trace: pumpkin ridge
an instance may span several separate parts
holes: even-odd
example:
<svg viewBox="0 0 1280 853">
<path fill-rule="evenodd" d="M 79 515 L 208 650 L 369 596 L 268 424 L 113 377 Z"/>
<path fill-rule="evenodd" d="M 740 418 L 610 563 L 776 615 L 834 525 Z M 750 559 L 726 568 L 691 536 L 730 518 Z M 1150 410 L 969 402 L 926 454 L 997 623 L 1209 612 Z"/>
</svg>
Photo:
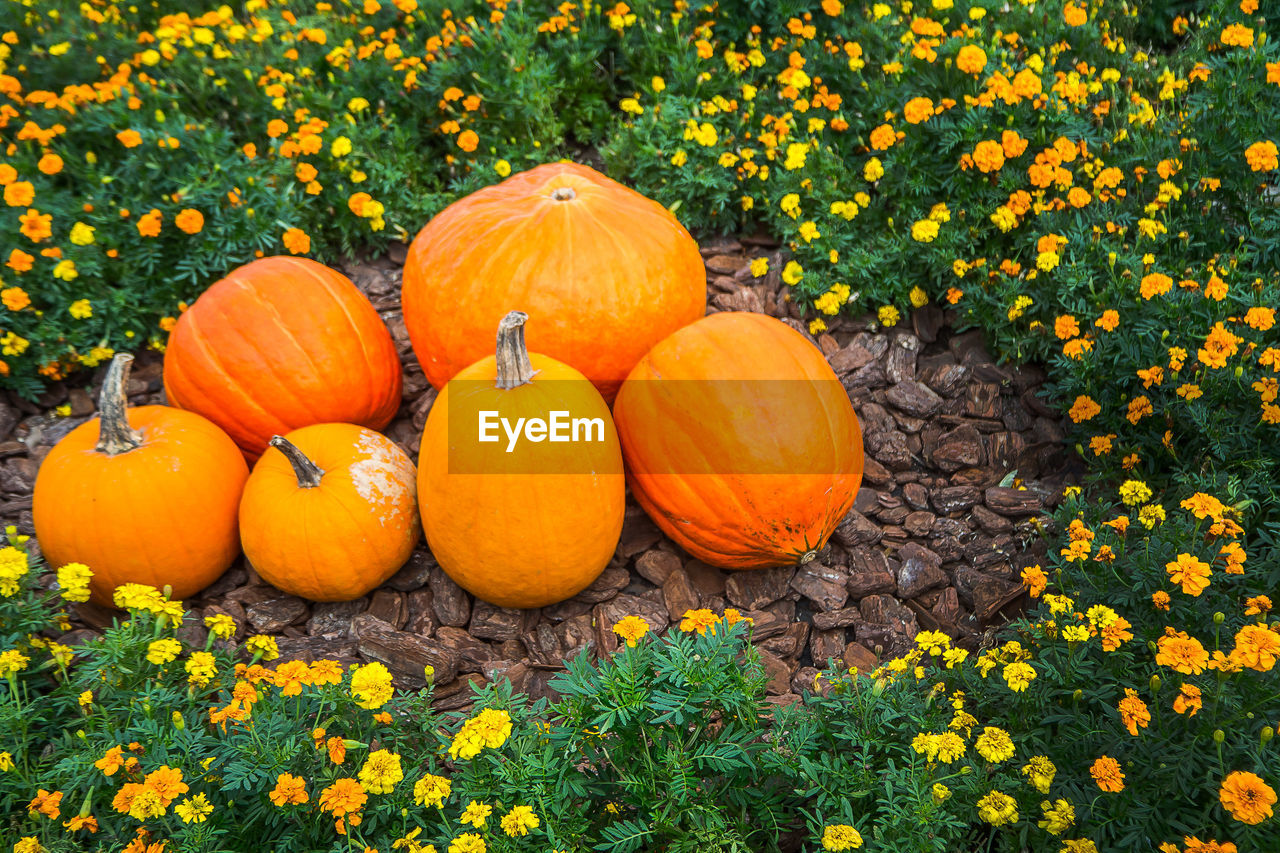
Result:
<svg viewBox="0 0 1280 853">
<path fill-rule="evenodd" d="M 319 283 L 341 310 L 350 330 L 351 334 L 345 337 L 358 343 L 363 358 L 359 360 L 365 375 L 365 387 L 378 388 L 379 384 L 372 372 L 374 363 L 381 360 L 376 353 L 371 352 L 368 347 L 371 342 L 366 340 L 367 336 L 361 333 L 361 326 L 352 315 L 346 299 L 331 287 L 333 282 L 327 277 L 319 275 L 318 271 L 306 265 L 296 263 L 296 259 L 289 258 L 290 264 L 300 270 L 305 272 Z M 380 404 L 366 414 L 366 420 L 380 414 L 383 407 L 389 402 L 390 394 L 384 393 Z M 375 308 L 374 313 L 379 323 L 385 325 Z"/>
<path fill-rule="evenodd" d="M 189 336 L 193 347 L 199 350 L 210 370 L 216 371 L 222 381 L 207 386 L 194 376 L 185 376 L 186 382 L 194 388 L 200 391 L 200 395 L 214 399 L 221 399 L 225 394 L 219 393 L 225 390 L 234 391 L 247 406 L 258 411 L 267 420 L 274 422 L 273 431 L 283 434 L 289 431 L 289 426 L 278 417 L 257 402 L 255 398 L 247 392 L 240 380 L 223 365 L 218 349 L 212 346 L 206 334 L 201 328 L 197 319 L 198 315 L 193 314 L 188 319 Z M 182 371 L 182 361 L 174 359 L 173 366 L 176 371 Z M 237 432 L 243 435 L 250 433 L 236 422 Z"/>
<path fill-rule="evenodd" d="M 312 355 L 295 336 L 286 319 L 274 305 L 264 300 L 256 288 L 245 288 L 248 297 L 256 303 L 263 314 L 277 321 L 278 330 L 296 349 L 306 360 L 317 377 L 325 377 L 327 373 L 315 361 Z M 281 391 L 297 404 L 297 408 L 306 413 L 310 421 L 318 423 L 329 420 L 312 409 L 305 395 L 299 395 L 294 386 L 279 375 L 276 368 L 284 362 L 280 357 L 265 358 L 265 369 L 277 382 Z M 252 343 L 252 339 L 247 337 L 239 325 L 228 322 L 241 340 Z M 285 431 L 293 427 L 290 423 Z"/>
</svg>

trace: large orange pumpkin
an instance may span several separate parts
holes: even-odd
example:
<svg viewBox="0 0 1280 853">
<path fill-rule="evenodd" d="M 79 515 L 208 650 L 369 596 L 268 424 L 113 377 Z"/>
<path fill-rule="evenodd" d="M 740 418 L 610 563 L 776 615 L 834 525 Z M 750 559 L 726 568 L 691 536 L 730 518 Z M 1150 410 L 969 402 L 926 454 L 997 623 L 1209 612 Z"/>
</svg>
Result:
<svg viewBox="0 0 1280 853">
<path fill-rule="evenodd" d="M 240 506 L 241 536 L 246 558 L 267 582 L 288 593 L 315 601 L 345 601 L 357 599 L 390 578 L 408 559 L 420 535 L 413 462 L 393 441 L 365 427 L 334 423 L 307 426 L 284 437 L 276 436 L 251 473 Z"/>
<path fill-rule="evenodd" d="M 535 608 L 565 600 L 591 584 L 607 566 L 617 546 L 623 520 L 625 483 L 617 437 L 607 403 L 580 372 L 546 356 L 526 353 L 523 338 L 525 315 L 514 311 L 501 321 L 496 357 L 492 355 L 461 371 L 441 392 L 428 415 L 421 444 L 418 492 L 425 534 L 436 560 L 454 581 L 483 600 L 502 607 Z M 544 441 L 537 439 L 528 419 L 546 419 L 555 411 L 599 424 L 576 434 L 580 441 L 553 442 L 554 430 Z M 507 418 L 498 442 L 480 442 L 479 417 Z M 513 447 L 508 432 L 520 433 L 520 418 L 525 419 L 524 440 Z"/>
<path fill-rule="evenodd" d="M 671 213 L 657 203 L 587 167 L 569 162 L 539 166 L 457 201 L 432 219 L 413 240 L 404 269 L 403 310 L 412 345 L 428 380 L 438 388 L 464 368 L 488 354 L 487 338 L 509 305 L 522 305 L 531 318 L 529 349 L 564 363 L 586 375 L 610 402 L 627 373 L 654 343 L 705 314 L 705 271 L 697 245 Z"/>
<path fill-rule="evenodd" d="M 159 588 L 169 585 L 176 600 L 192 596 L 219 578 L 240 553 L 236 512 L 249 469 L 234 442 L 217 425 L 197 414 L 161 405 L 126 409 L 125 387 L 131 355 L 121 354 L 112 359 L 101 394 L 101 417 L 76 427 L 51 450 L 40 467 L 34 489 L 33 512 L 36 535 L 48 564 L 55 567 L 71 562 L 85 563 L 94 573 L 91 585 L 92 600 L 110 606 L 114 589 L 124 583 L 143 583 Z"/>
<path fill-rule="evenodd" d="M 381 430 L 395 414 L 401 399 L 401 369 L 393 339 L 373 307 L 348 278 L 322 264 L 302 258 L 269 257 L 246 264 L 211 286 L 179 320 L 170 337 L 164 361 L 164 383 L 170 404 L 204 415 L 225 429 L 251 461 L 262 454 L 272 436 L 315 423 L 346 422 Z"/>
<path fill-rule="evenodd" d="M 850 509 L 862 478 L 863 452 L 860 428 L 845 390 L 816 347 L 788 325 L 762 314 L 722 313 L 709 316 L 660 341 L 636 366 L 618 394 L 614 412 L 634 496 L 662 530 L 689 553 L 708 564 L 727 569 L 751 569 L 809 561 Z"/>
</svg>

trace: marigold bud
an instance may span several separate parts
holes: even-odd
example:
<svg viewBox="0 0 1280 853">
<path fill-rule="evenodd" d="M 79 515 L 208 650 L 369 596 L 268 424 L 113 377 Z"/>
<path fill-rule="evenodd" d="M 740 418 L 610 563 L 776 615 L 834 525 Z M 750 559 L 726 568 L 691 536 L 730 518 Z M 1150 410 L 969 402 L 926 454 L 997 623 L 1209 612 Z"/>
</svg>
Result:
<svg viewBox="0 0 1280 853">
<path fill-rule="evenodd" d="M 1225 737 L 1225 732 L 1220 729 L 1216 729 L 1213 733 L 1213 739 L 1215 743 L 1220 744 L 1224 743 Z"/>
<path fill-rule="evenodd" d="M 1260 738 L 1261 744 L 1265 746 L 1274 736 L 1274 729 L 1270 726 L 1264 726 L 1260 733 Z"/>
<path fill-rule="evenodd" d="M 1213 617 L 1213 621 L 1215 625 L 1222 625 L 1225 619 L 1225 615 L 1220 611 L 1214 613 Z"/>
<path fill-rule="evenodd" d="M 1153 674 L 1149 682 L 1150 688 L 1153 693 L 1159 693 L 1161 686 L 1161 680 L 1158 674 Z"/>
</svg>

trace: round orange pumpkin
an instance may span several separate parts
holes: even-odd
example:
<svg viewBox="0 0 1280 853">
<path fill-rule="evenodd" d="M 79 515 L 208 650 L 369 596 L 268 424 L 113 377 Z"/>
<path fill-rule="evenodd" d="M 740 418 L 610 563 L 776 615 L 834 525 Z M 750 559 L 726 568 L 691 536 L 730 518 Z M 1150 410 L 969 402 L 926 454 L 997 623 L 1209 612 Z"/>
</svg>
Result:
<svg viewBox="0 0 1280 853">
<path fill-rule="evenodd" d="M 390 333 L 369 301 L 345 276 L 319 263 L 302 258 L 268 257 L 244 265 L 210 287 L 180 318 L 169 339 L 164 362 L 164 381 L 169 403 L 206 416 L 226 430 L 251 461 L 262 454 L 272 436 L 315 423 L 344 422 L 380 429 L 390 422 L 401 402 L 400 362 Z"/>
<path fill-rule="evenodd" d="M 483 600 L 502 607 L 534 608 L 557 603 L 587 588 L 611 561 L 621 532 L 625 497 L 625 482 L 617 436 L 607 404 L 582 373 L 547 356 L 527 353 L 523 339 L 524 313 L 512 312 L 501 322 L 496 353 L 463 370 L 443 388 L 427 419 L 421 444 L 418 492 L 426 540 L 439 564 L 455 582 Z M 556 411 L 590 424 L 571 441 L 554 441 L 555 429 L 541 441 L 529 419 L 547 420 Z M 491 423 L 506 418 L 497 442 L 483 442 L 480 421 L 487 413 Z M 513 447 L 509 432 L 524 436 Z"/>
<path fill-rule="evenodd" d="M 751 313 L 721 313 L 708 316 L 661 341 L 637 364 L 620 391 L 613 409 L 634 496 L 659 527 L 688 553 L 711 565 L 727 569 L 751 569 L 807 562 L 821 548 L 852 505 L 862 477 L 863 451 L 860 427 L 845 390 L 817 348 L 794 329 L 768 316 Z"/>
<path fill-rule="evenodd" d="M 76 427 L 51 450 L 41 465 L 34 488 L 33 513 L 37 540 L 49 566 L 81 562 L 92 570 L 91 593 L 94 601 L 110 607 L 115 587 L 127 583 L 144 583 L 161 589 L 168 585 L 175 600 L 190 597 L 218 579 L 240 553 L 236 511 L 249 470 L 237 446 L 219 427 L 200 415 L 166 406 L 143 406 L 126 410 L 125 382 L 133 356 L 119 353 L 110 364 L 100 398 L 101 417 Z"/>
<path fill-rule="evenodd" d="M 393 441 L 369 429 L 352 424 L 328 423 L 304 427 L 284 437 L 275 436 L 250 475 L 240 506 L 241 536 L 246 558 L 266 581 L 282 591 L 314 601 L 348 601 L 361 597 L 391 577 L 407 561 L 420 535 L 413 462 Z"/>
<path fill-rule="evenodd" d="M 668 210 L 657 203 L 587 167 L 569 162 L 539 166 L 457 201 L 432 219 L 413 240 L 404 269 L 403 310 L 411 342 L 428 380 L 438 389 L 462 369 L 488 354 L 487 338 L 509 305 L 522 305 L 530 317 L 529 348 L 581 371 L 610 402 L 627 373 L 655 342 L 706 313 L 705 270 L 695 241 Z"/>
</svg>

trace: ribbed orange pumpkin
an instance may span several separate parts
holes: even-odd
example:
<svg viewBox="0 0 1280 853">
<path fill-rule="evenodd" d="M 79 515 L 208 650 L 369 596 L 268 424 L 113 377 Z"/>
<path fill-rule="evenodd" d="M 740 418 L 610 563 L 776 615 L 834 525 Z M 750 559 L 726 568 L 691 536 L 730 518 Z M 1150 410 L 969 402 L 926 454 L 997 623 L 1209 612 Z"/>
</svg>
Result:
<svg viewBox="0 0 1280 853">
<path fill-rule="evenodd" d="M 125 386 L 132 355 L 119 354 L 111 362 L 100 398 L 101 418 L 76 427 L 51 450 L 40 467 L 34 489 L 33 512 L 37 540 L 50 567 L 79 561 L 95 572 L 90 586 L 94 602 L 111 606 L 113 589 L 126 582 L 170 587 L 176 600 L 192 596 L 219 578 L 240 553 L 236 512 L 249 469 L 234 442 L 215 424 L 197 414 L 164 406 L 144 406 L 126 410 Z"/>
<path fill-rule="evenodd" d="M 623 519 L 625 484 L 620 451 L 607 403 L 581 373 L 551 358 L 526 352 L 523 340 L 524 315 L 514 311 L 501 322 L 496 353 L 461 371 L 441 392 L 428 415 L 421 444 L 418 493 L 427 542 L 442 568 L 455 582 L 485 601 L 503 607 L 534 608 L 557 603 L 587 588 L 607 566 L 617 546 Z M 492 445 L 478 442 L 477 413 L 496 412 L 513 424 L 520 418 L 542 418 L 557 410 L 601 424 L 592 441 L 523 443 L 508 454 L 509 436 Z"/>
<path fill-rule="evenodd" d="M 393 339 L 374 308 L 347 277 L 321 264 L 303 258 L 269 257 L 246 264 L 211 286 L 179 320 L 170 337 L 165 355 L 164 380 L 169 403 L 201 414 L 223 427 L 252 461 L 262 454 L 272 436 L 315 423 L 346 422 L 381 430 L 392 419 L 401 401 L 401 369 Z"/>
<path fill-rule="evenodd" d="M 522 305 L 531 319 L 529 349 L 564 363 L 586 375 L 610 402 L 627 373 L 654 343 L 705 314 L 705 272 L 697 244 L 669 211 L 657 203 L 587 167 L 569 162 L 539 166 L 457 201 L 432 219 L 413 240 L 404 269 L 403 310 L 413 347 L 429 381 L 438 388 L 464 368 L 488 354 L 487 339 L 509 305 Z"/>
<path fill-rule="evenodd" d="M 806 562 L 825 542 L 852 505 L 862 477 L 863 449 L 858 421 L 845 391 L 817 348 L 785 323 L 758 313 L 718 313 L 680 330 L 656 345 L 635 368 L 619 392 L 614 411 L 633 494 L 660 528 L 692 555 L 713 566 L 729 569 L 752 569 Z"/>
<path fill-rule="evenodd" d="M 407 561 L 420 535 L 413 462 L 393 441 L 369 429 L 351 424 L 330 423 L 307 426 L 284 437 L 276 436 L 251 473 L 240 506 L 241 535 L 246 558 L 266 581 L 284 592 L 315 601 L 348 601 L 361 597 L 387 580 Z"/>
</svg>

